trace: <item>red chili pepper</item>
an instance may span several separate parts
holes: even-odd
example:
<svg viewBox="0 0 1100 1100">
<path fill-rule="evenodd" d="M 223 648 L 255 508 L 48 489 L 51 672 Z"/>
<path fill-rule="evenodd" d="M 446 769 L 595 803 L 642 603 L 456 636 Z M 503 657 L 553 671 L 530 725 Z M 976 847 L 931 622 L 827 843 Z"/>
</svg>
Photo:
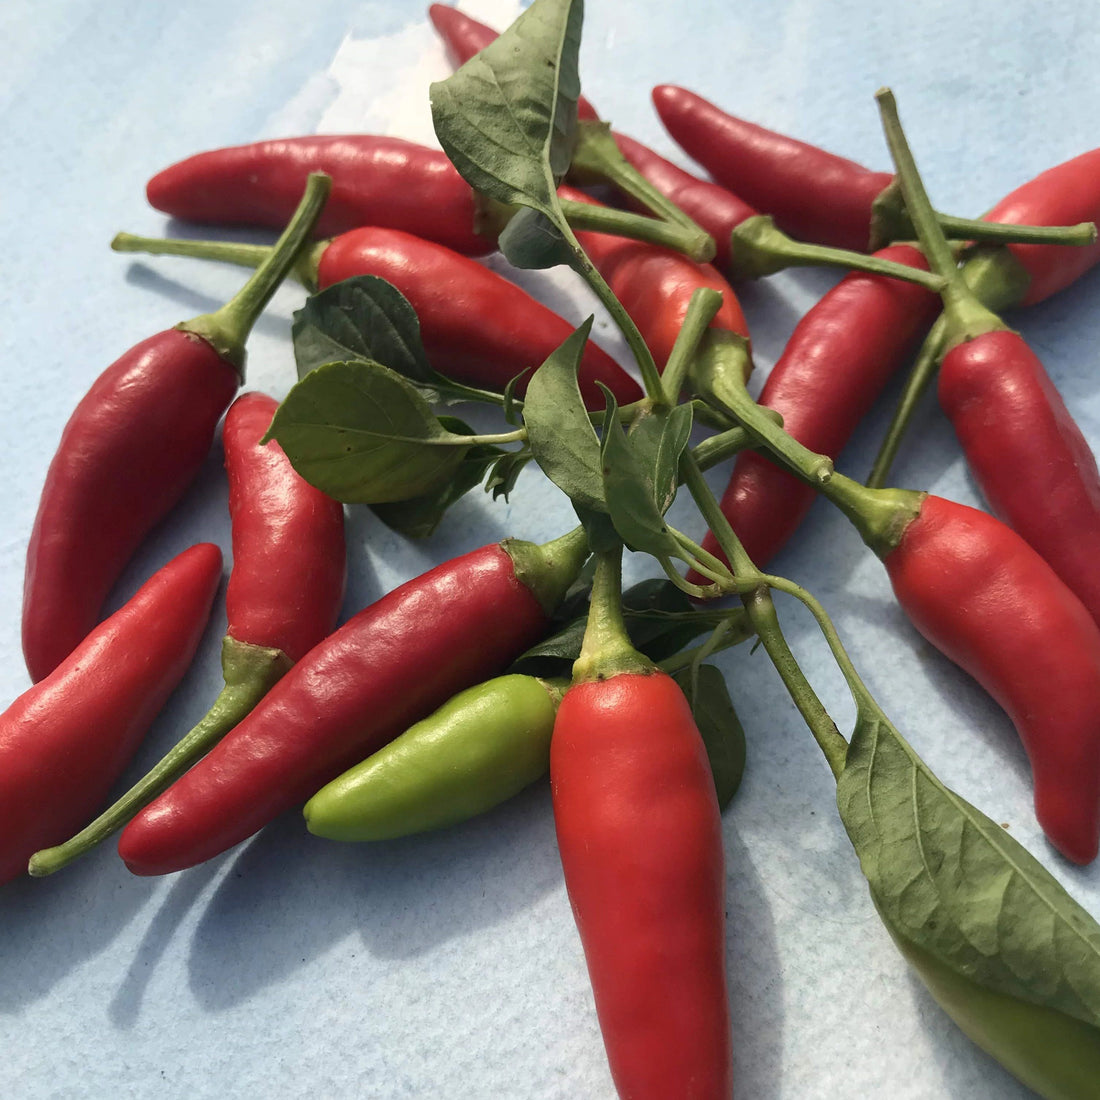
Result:
<svg viewBox="0 0 1100 1100">
<path fill-rule="evenodd" d="M 316 226 L 317 236 L 330 236 L 365 224 L 405 230 L 472 256 L 496 250 L 495 234 L 483 235 L 477 231 L 479 217 L 474 194 L 443 152 L 393 137 L 366 135 L 314 135 L 265 141 L 200 153 L 173 165 L 154 176 L 147 185 L 147 199 L 158 210 L 186 220 L 218 224 L 278 227 L 287 222 L 310 172 L 324 172 L 333 178 L 332 196 Z"/>
<path fill-rule="evenodd" d="M 314 177 L 293 220 L 264 265 L 227 306 L 147 339 L 120 358 L 100 376 L 72 414 L 50 466 L 28 548 L 23 607 L 23 648 L 31 678 L 37 681 L 51 673 L 96 623 L 109 590 L 148 531 L 172 509 L 196 476 L 210 448 L 215 428 L 242 379 L 245 338 L 255 319 L 292 264 L 327 194 L 327 178 Z"/>
<path fill-rule="evenodd" d="M 854 162 L 729 115 L 705 99 L 679 86 L 661 85 L 653 89 L 653 101 L 664 126 L 677 143 L 723 185 L 763 212 L 773 216 L 778 226 L 796 238 L 855 251 L 866 251 L 869 244 L 872 201 L 894 180 L 892 174 L 872 171 Z"/>
<path fill-rule="evenodd" d="M 438 34 L 443 41 L 454 64 L 459 67 L 500 36 L 498 32 L 453 7 L 433 3 L 429 8 L 429 16 Z M 581 95 L 577 104 L 578 117 L 582 119 L 595 119 L 599 117 L 594 107 Z"/>
<path fill-rule="evenodd" d="M 175 872 L 208 859 L 242 841 L 284 811 L 304 803 L 317 789 L 372 753 L 462 689 L 501 672 L 508 662 L 539 638 L 548 625 L 548 611 L 573 578 L 588 550 L 581 531 L 542 548 L 526 543 L 494 544 L 452 560 L 405 584 L 362 611 L 304 657 L 272 689 L 263 701 L 200 762 L 132 820 L 119 838 L 119 852 L 132 872 L 147 875 Z"/>
<path fill-rule="evenodd" d="M 298 263 L 297 276 L 311 288 L 325 288 L 354 276 L 375 275 L 393 284 L 409 301 L 418 316 L 424 346 L 432 366 L 455 381 L 500 392 L 517 376 L 516 394 L 523 396 L 531 373 L 572 333 L 574 327 L 513 283 L 480 264 L 445 247 L 394 229 L 369 227 L 352 230 L 329 241 L 320 242 Z M 194 256 L 257 265 L 269 250 L 261 246 L 223 242 L 142 238 L 120 233 L 112 244 L 118 250 Z M 585 403 L 602 410 L 606 400 L 597 382 L 607 386 L 624 405 L 642 397 L 641 387 L 599 345 L 589 342 L 581 359 L 578 378 Z"/>
<path fill-rule="evenodd" d="M 985 215 L 983 220 L 1023 225 L 1055 226 L 1087 221 L 1100 222 L 1100 149 L 1095 149 L 1048 169 L 1012 192 Z M 1025 278 L 1025 289 L 1007 300 L 1001 299 L 991 303 L 996 308 L 1036 304 L 1067 287 L 1100 261 L 1099 243 L 1076 247 L 1013 243 L 991 251 L 992 255 L 977 257 L 964 266 L 974 269 L 983 263 L 1010 264 L 1009 256 Z M 985 299 L 980 282 L 977 291 Z"/>
<path fill-rule="evenodd" d="M 1047 562 L 1100 623 L 1100 472 L 1090 447 L 1039 360 L 1018 333 L 994 330 L 955 346 L 946 354 L 939 372 L 939 401 L 954 427 L 971 470 L 992 510 L 1018 532 Z"/>
<path fill-rule="evenodd" d="M 243 644 L 279 650 L 295 663 L 333 631 L 343 598 L 346 572 L 343 506 L 300 478 L 276 441 L 260 445 L 279 403 L 265 394 L 252 392 L 238 398 L 228 412 L 223 429 L 232 531 L 233 565 L 226 591 L 227 635 Z"/>
<path fill-rule="evenodd" d="M 20 696 L 0 717 L 0 883 L 24 873 L 29 858 L 39 848 L 63 840 L 95 811 L 123 770 L 146 731 L 189 666 L 205 626 L 221 573 L 221 554 L 217 547 L 206 542 L 189 548 L 153 575 L 123 607 L 97 627 L 49 676 Z"/>
<path fill-rule="evenodd" d="M 835 459 L 909 350 L 933 322 L 939 308 L 939 298 L 918 286 L 891 278 L 851 272 L 803 316 L 765 382 L 758 401 L 782 414 L 785 431 L 811 450 Z M 720 507 L 756 565 L 763 567 L 791 536 L 816 498 L 815 490 L 760 454 L 748 451 L 739 454 Z M 913 247 L 898 244 L 875 255 L 926 269 L 924 257 Z M 721 556 L 717 541 L 709 531 L 702 546 Z"/>
<path fill-rule="evenodd" d="M 1100 629 L 1080 601 L 1031 547 L 1009 528 L 984 512 L 928 495 L 892 550 L 881 553 L 899 602 L 922 635 L 981 684 L 1009 714 L 1028 754 L 1034 776 L 1036 817 L 1052 844 L 1069 859 L 1084 865 L 1096 857 L 1100 832 Z"/>
<path fill-rule="evenodd" d="M 569 895 L 584 950 L 610 1067 L 619 1095 L 633 1100 L 683 1098 L 726 1100 L 732 1095 L 732 1059 L 725 962 L 723 849 L 718 805 L 704 747 L 683 693 L 667 674 L 624 673 L 574 685 L 560 706 L 551 743 L 551 783 L 557 839 Z"/>
<path fill-rule="evenodd" d="M 708 287 L 723 294 L 723 304 L 710 326 L 727 330 L 748 339 L 748 327 L 733 289 L 712 265 L 697 263 L 679 253 L 649 244 L 601 233 L 578 231 L 576 235 L 584 250 L 637 326 L 659 369 L 663 369 L 678 335 L 694 290 Z M 570 200 L 597 205 L 596 200 L 573 188 L 561 187 L 558 194 Z"/>
</svg>

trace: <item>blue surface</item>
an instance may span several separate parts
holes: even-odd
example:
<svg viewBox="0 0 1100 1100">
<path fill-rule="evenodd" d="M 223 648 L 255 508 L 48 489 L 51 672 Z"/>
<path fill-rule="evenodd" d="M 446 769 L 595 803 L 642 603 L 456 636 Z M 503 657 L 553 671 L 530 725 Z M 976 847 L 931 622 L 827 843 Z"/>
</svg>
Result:
<svg viewBox="0 0 1100 1100">
<path fill-rule="evenodd" d="M 0 891 L 0 1094 L 15 1097 L 577 1098 L 613 1096 L 558 862 L 545 784 L 489 816 L 445 833 L 360 849 L 311 839 L 294 813 L 213 863 L 162 881 L 131 878 L 109 846 L 50 880 L 12 882 Z M 241 273 L 177 261 L 137 263 L 106 250 L 114 231 L 166 232 L 165 220 L 144 205 L 143 184 L 152 172 L 194 151 L 321 124 L 339 89 L 327 73 L 346 37 L 387 39 L 360 93 L 384 102 L 396 75 L 423 59 L 427 79 L 446 71 L 418 3 L 159 3 L 8 0 L 0 11 L 0 200 L 7 252 L 0 302 L 3 384 L 0 419 L 0 699 L 25 690 L 18 629 L 23 559 L 43 474 L 71 408 L 102 368 L 142 337 L 219 304 L 239 286 Z M 887 164 L 871 94 L 890 83 L 937 206 L 974 213 L 1047 166 L 1100 143 L 1093 105 L 1100 100 L 1094 5 L 985 0 L 971 5 L 769 2 L 672 4 L 591 0 L 581 61 L 585 91 L 615 125 L 671 154 L 647 101 L 652 83 L 683 82 L 737 113 L 881 168 Z M 749 737 L 749 773 L 727 817 L 729 955 L 739 1096 L 760 1100 L 824 1100 L 844 1096 L 1016 1100 L 1030 1094 L 957 1032 L 909 973 L 879 925 L 836 813 L 828 771 L 761 652 L 722 658 Z M 944 780 L 1012 829 L 1095 914 L 1100 914 L 1100 869 L 1072 869 L 1050 853 L 1032 819 L 1027 763 L 1006 718 L 978 688 L 917 637 L 894 604 L 883 572 L 839 516 L 818 505 L 800 539 L 773 564 L 823 599 L 880 702 Z M 532 473 L 508 506 L 468 497 L 429 542 L 411 547 L 359 510 L 352 515 L 348 613 L 431 564 L 507 533 L 547 539 L 571 525 L 568 506 Z M 1044 305 L 1014 319 L 1041 354 L 1090 440 L 1099 441 L 1097 274 Z M 169 555 L 202 538 L 229 545 L 220 454 L 213 454 L 194 490 L 134 562 L 112 600 L 118 604 Z M 833 278 L 803 271 L 743 291 L 762 378 L 796 320 Z M 975 503 L 951 430 L 930 401 L 896 470 L 902 482 Z M 202 713 L 218 686 L 219 607 L 198 660 L 124 780 L 133 780 Z M 293 380 L 287 322 L 303 295 L 280 290 L 252 345 L 249 385 L 282 395 Z M 843 728 L 852 710 L 807 616 L 783 605 L 789 637 Z M 845 455 L 844 468 L 862 475 L 890 410 L 888 398 Z M 523 281 L 583 317 L 589 300 L 540 275 Z M 679 504 L 677 526 L 699 527 Z"/>
</svg>

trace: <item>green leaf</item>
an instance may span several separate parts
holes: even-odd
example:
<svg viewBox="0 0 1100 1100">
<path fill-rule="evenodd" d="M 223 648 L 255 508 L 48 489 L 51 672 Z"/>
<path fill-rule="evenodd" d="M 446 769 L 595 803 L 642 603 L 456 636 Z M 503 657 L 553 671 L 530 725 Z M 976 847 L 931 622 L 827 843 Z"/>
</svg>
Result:
<svg viewBox="0 0 1100 1100">
<path fill-rule="evenodd" d="M 986 989 L 1061 1012 L 1100 1028 L 1100 925 L 1070 897 L 1048 871 L 1012 837 L 969 803 L 942 785 L 882 714 L 861 706 L 844 769 L 838 780 L 838 808 L 880 913 L 894 935 L 939 960 L 952 971 Z"/>
<path fill-rule="evenodd" d="M 651 487 L 654 503 L 663 516 L 675 498 L 679 484 L 679 464 L 681 456 L 689 441 L 693 423 L 693 407 L 688 403 L 666 411 L 653 412 L 640 417 L 631 425 L 628 441 Z"/>
<path fill-rule="evenodd" d="M 514 488 L 520 474 L 533 457 L 528 447 L 516 451 L 504 452 L 493 463 L 486 479 L 485 490 L 492 493 L 493 501 L 502 496 L 507 500 Z"/>
<path fill-rule="evenodd" d="M 746 762 L 746 741 L 743 728 L 731 701 L 725 679 L 719 669 L 712 665 L 704 664 L 696 669 L 684 669 L 673 674 L 688 700 L 705 746 L 715 783 L 720 809 L 725 810 L 741 784 Z"/>
<path fill-rule="evenodd" d="M 555 187 L 568 169 L 575 137 L 577 100 L 580 93 L 578 59 L 583 13 L 583 0 L 537 0 L 501 35 L 444 81 L 430 85 L 431 107 L 436 133 L 449 158 L 474 190 L 500 202 L 532 207 L 555 219 L 560 218 Z"/>
<path fill-rule="evenodd" d="M 607 508 L 603 493 L 599 442 L 582 399 L 577 379 L 577 372 L 593 320 L 590 316 L 535 372 L 529 383 L 524 403 L 523 416 L 532 453 L 545 474 L 577 504 L 586 509 L 605 512 Z"/>
<path fill-rule="evenodd" d="M 339 282 L 310 297 L 303 308 L 295 312 L 292 335 L 299 379 L 322 364 L 360 359 L 373 360 L 416 382 L 433 386 L 438 376 L 429 364 L 422 343 L 419 320 L 410 303 L 393 285 L 376 276 L 362 275 Z"/>
<path fill-rule="evenodd" d="M 333 362 L 315 368 L 293 387 L 276 413 L 265 439 L 276 438 L 295 468 L 305 479 L 337 500 L 350 503 L 382 503 L 409 499 L 431 493 L 450 481 L 468 449 L 459 437 L 446 430 L 413 385 L 401 376 L 374 361 Z"/>
<path fill-rule="evenodd" d="M 607 513 L 588 508 L 574 501 L 573 506 L 580 522 L 584 529 L 590 550 L 594 554 L 610 553 L 622 549 L 622 541 Z"/>
<path fill-rule="evenodd" d="M 609 394 L 609 413 L 605 423 L 601 452 L 604 495 L 612 522 L 621 539 L 630 548 L 659 558 L 678 554 L 679 546 L 664 521 L 662 512 L 655 499 L 653 483 L 646 475 L 628 436 L 623 433 L 617 408 Z"/>
<path fill-rule="evenodd" d="M 540 211 L 528 207 L 520 210 L 509 222 L 498 238 L 498 245 L 505 258 L 515 267 L 522 269 L 546 269 L 561 265 L 576 266 L 577 258 L 573 248 L 551 218 Z"/>
</svg>

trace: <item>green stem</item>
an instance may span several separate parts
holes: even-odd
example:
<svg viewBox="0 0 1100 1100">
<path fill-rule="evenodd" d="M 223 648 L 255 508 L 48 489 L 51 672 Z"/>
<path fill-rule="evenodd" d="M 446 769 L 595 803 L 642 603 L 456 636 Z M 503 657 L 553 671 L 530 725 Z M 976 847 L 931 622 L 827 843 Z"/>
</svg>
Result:
<svg viewBox="0 0 1100 1100">
<path fill-rule="evenodd" d="M 783 634 L 769 590 L 769 580 L 752 562 L 730 525 L 690 453 L 686 451 L 680 463 L 683 480 L 739 579 L 750 587 L 742 593 L 742 602 L 753 630 L 760 639 L 797 708 L 818 744 L 835 777 L 843 770 L 847 749 L 847 744 L 793 655 Z"/>
<path fill-rule="evenodd" d="M 937 211 L 936 218 L 947 239 L 1003 244 L 1012 243 L 1058 245 L 1078 247 L 1094 244 L 1097 239 L 1097 231 L 1094 222 L 1083 222 L 1070 226 L 1037 226 L 990 222 L 983 219 L 970 219 L 947 215 Z M 899 182 L 896 178 L 874 201 L 872 209 L 872 249 L 876 250 L 891 242 L 913 240 L 916 235 L 912 220 L 904 203 Z"/>
<path fill-rule="evenodd" d="M 697 227 L 689 228 L 677 223 L 603 206 L 562 199 L 560 203 L 563 212 L 571 227 L 576 230 L 598 232 L 641 241 L 680 252 L 699 263 L 709 262 L 715 256 L 715 244 L 712 237 Z"/>
<path fill-rule="evenodd" d="M 896 102 L 890 89 L 881 89 L 876 95 L 885 133 L 907 208 L 930 266 L 935 273 L 944 277 L 946 284 L 941 293 L 944 302 L 945 350 L 983 333 L 1006 329 L 1004 323 L 981 303 L 959 272 L 954 253 L 938 223 L 898 117 Z"/>
<path fill-rule="evenodd" d="M 737 646 L 755 635 L 749 623 L 747 615 L 743 608 L 733 608 L 724 613 L 725 629 L 719 641 L 714 645 L 713 637 L 703 644 L 686 649 L 658 663 L 658 667 L 670 674 L 690 667 L 698 661 L 704 660 L 713 653 Z"/>
<path fill-rule="evenodd" d="M 693 448 L 694 457 L 701 469 L 706 470 L 723 461 L 757 445 L 757 438 L 742 426 L 738 425 L 705 439 Z M 772 420 L 777 425 L 782 426 L 782 416 L 777 411 L 760 406 L 761 414 Z"/>
<path fill-rule="evenodd" d="M 330 177 L 320 173 L 311 173 L 298 208 L 275 245 L 240 291 L 222 308 L 212 313 L 198 316 L 178 326 L 181 330 L 199 335 L 208 340 L 221 356 L 234 364 L 243 376 L 246 340 L 255 322 L 275 291 L 293 267 L 307 242 L 327 199 L 331 186 Z"/>
<path fill-rule="evenodd" d="M 588 283 L 621 331 L 638 365 L 646 395 L 656 404 L 662 404 L 664 400 L 661 376 L 651 353 L 636 325 L 570 230 L 565 235 L 573 253 L 577 270 Z"/>
<path fill-rule="evenodd" d="M 796 266 L 828 266 L 885 276 L 917 284 L 937 294 L 944 288 L 944 277 L 923 270 L 861 253 L 795 241 L 777 228 L 771 216 L 757 215 L 742 222 L 731 232 L 731 275 L 742 278 L 759 278 Z"/>
<path fill-rule="evenodd" d="M 89 851 L 128 822 L 199 758 L 204 755 L 249 713 L 291 665 L 290 659 L 280 650 L 243 643 L 229 636 L 223 640 L 222 659 L 225 686 L 209 711 L 148 773 L 91 823 L 66 842 L 37 852 L 30 859 L 28 870 L 32 876 L 41 877 L 54 873 Z"/>
<path fill-rule="evenodd" d="M 580 571 L 589 554 L 588 540 L 583 526 L 578 526 L 560 537 L 540 545 L 523 540 L 507 539 L 500 545 L 512 559 L 516 578 L 531 591 L 548 615 L 552 613 Z"/>
<path fill-rule="evenodd" d="M 693 293 L 680 329 L 661 376 L 663 393 L 667 403 L 675 404 L 678 400 L 689 367 L 705 331 L 723 305 L 723 294 L 711 288 L 698 288 Z"/>
<path fill-rule="evenodd" d="M 656 216 L 705 236 L 705 231 L 678 206 L 644 177 L 623 155 L 607 123 L 595 120 L 582 120 L 577 126 L 577 137 L 570 169 L 570 176 L 582 184 L 605 183 L 614 187 L 622 194 L 637 201 Z"/>
<path fill-rule="evenodd" d="M 658 556 L 657 560 L 669 581 L 678 589 L 693 599 L 704 600 L 720 597 L 727 594 L 724 586 L 713 584 L 706 587 L 696 585 L 688 581 L 680 574 L 675 565 L 673 559 L 667 556 Z M 701 573 L 694 562 L 688 561 L 690 567 Z"/>
<path fill-rule="evenodd" d="M 606 679 L 618 674 L 651 671 L 655 665 L 634 649 L 625 626 L 622 608 L 621 569 L 622 545 L 615 549 L 597 554 L 587 622 L 580 654 L 573 667 L 574 684 L 600 679 Z"/>
<path fill-rule="evenodd" d="M 941 316 L 930 330 L 914 362 L 875 460 L 870 474 L 865 483 L 870 488 L 880 488 L 885 485 L 902 440 L 910 425 L 923 396 L 936 374 L 944 352 L 946 325 Z"/>
</svg>

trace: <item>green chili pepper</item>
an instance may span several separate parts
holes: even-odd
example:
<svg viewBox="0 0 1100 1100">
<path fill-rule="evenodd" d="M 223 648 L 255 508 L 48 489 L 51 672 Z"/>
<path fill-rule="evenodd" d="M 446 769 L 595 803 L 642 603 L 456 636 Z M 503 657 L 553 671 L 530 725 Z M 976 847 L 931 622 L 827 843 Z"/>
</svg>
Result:
<svg viewBox="0 0 1100 1100">
<path fill-rule="evenodd" d="M 516 674 L 502 676 L 463 691 L 387 745 L 325 786 L 303 808 L 309 830 L 318 836 L 345 841 L 379 840 L 414 834 L 467 820 L 500 804 L 546 774 L 549 762 L 549 747 L 557 706 L 565 685 Z"/>
</svg>

